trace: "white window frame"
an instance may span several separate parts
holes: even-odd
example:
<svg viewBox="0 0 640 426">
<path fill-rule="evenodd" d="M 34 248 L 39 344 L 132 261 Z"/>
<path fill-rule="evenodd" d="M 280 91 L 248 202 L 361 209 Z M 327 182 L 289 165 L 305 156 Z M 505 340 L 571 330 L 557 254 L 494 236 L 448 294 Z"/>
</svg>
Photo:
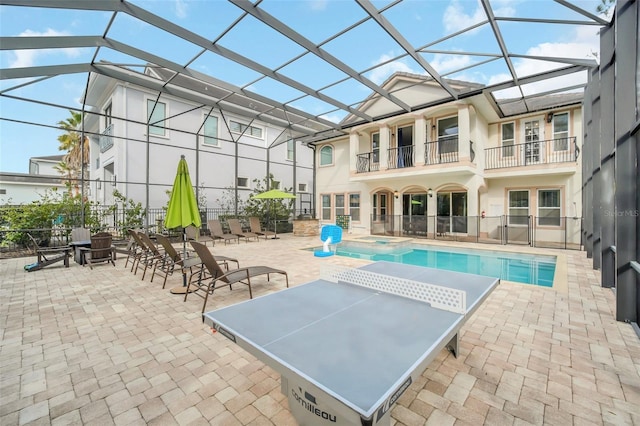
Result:
<svg viewBox="0 0 640 426">
<path fill-rule="evenodd" d="M 332 202 L 331 204 L 332 199 L 331 194 L 322 194 L 320 195 L 321 203 L 321 220 L 328 221 L 332 220 L 331 219 L 332 207 Z M 326 202 L 324 201 L 328 201 L 328 205 L 324 203 Z"/>
<path fill-rule="evenodd" d="M 334 150 L 333 146 L 329 145 L 325 145 L 323 146 L 322 146 L 318 152 L 319 152 L 319 166 L 322 167 L 333 166 L 334 162 Z M 325 164 L 324 165 L 322 161 L 323 157 L 323 151 L 326 149 L 330 150 L 331 158 L 330 163 Z"/>
<path fill-rule="evenodd" d="M 308 191 L 308 187 L 307 183 L 298 183 L 298 188 L 297 192 L 300 193 L 307 193 Z"/>
<path fill-rule="evenodd" d="M 537 190 L 537 221 L 539 226 L 550 226 L 557 227 L 561 226 L 562 222 L 562 192 L 560 188 L 543 188 Z M 545 191 L 549 192 L 552 191 L 558 193 L 558 206 L 548 207 L 540 207 L 541 197 L 541 192 Z M 540 219 L 549 219 L 540 212 L 545 210 L 552 211 L 557 210 L 558 213 L 557 218 L 557 223 L 549 224 L 551 223 L 541 223 Z M 554 218 L 556 216 L 551 216 Z"/>
<path fill-rule="evenodd" d="M 247 177 L 242 177 L 238 176 L 236 180 L 236 186 L 239 188 L 243 188 L 250 189 L 250 179 Z M 241 180 L 245 180 L 246 181 L 246 185 L 242 185 L 241 182 Z"/>
<path fill-rule="evenodd" d="M 380 133 L 378 132 L 373 132 L 371 135 L 371 147 L 372 157 L 371 162 L 375 164 L 379 163 L 380 155 Z"/>
<path fill-rule="evenodd" d="M 552 124 L 553 128 L 552 132 L 554 141 L 553 146 L 553 151 L 565 151 L 569 150 L 569 146 L 570 124 L 570 115 L 568 111 L 567 112 L 555 113 L 553 115 Z M 556 116 L 567 115 L 567 127 L 566 131 L 558 132 L 556 130 Z M 558 143 L 564 138 L 564 147 Z M 557 133 L 566 134 L 565 136 L 558 136 Z"/>
<path fill-rule="evenodd" d="M 213 115 L 204 115 L 204 121 L 202 129 L 202 135 L 203 137 L 202 141 L 203 145 L 213 147 L 220 147 L 219 130 L 219 120 L 217 116 Z M 210 120 L 216 120 L 215 126 L 216 136 L 207 135 L 207 122 Z"/>
<path fill-rule="evenodd" d="M 514 148 L 516 136 L 516 124 L 514 120 L 509 122 L 501 123 L 501 137 L 502 157 L 514 157 Z M 505 139 L 504 134 L 505 134 L 504 129 L 504 125 L 513 125 L 513 139 Z"/>
<path fill-rule="evenodd" d="M 334 201 L 334 217 L 341 216 L 343 216 L 347 214 L 346 207 L 346 199 L 345 194 L 339 193 L 333 195 Z M 340 207 L 338 204 L 338 200 L 340 199 L 342 200 L 342 204 Z M 339 210 L 341 211 L 339 214 Z"/>
<path fill-rule="evenodd" d="M 530 215 L 530 208 L 531 200 L 530 193 L 529 189 L 514 189 L 512 190 L 508 190 L 507 203 L 507 207 L 508 221 L 510 226 L 528 226 L 528 220 L 524 223 L 519 223 L 513 220 L 516 217 L 523 217 L 528 218 Z M 511 194 L 517 192 L 527 192 L 527 207 L 511 207 Z M 512 209 L 526 209 L 526 215 L 512 215 L 511 213 Z"/>
<path fill-rule="evenodd" d="M 239 134 L 240 135 L 262 140 L 264 139 L 264 129 L 261 127 L 250 125 L 233 120 L 229 120 L 229 126 L 231 133 Z"/>
<path fill-rule="evenodd" d="M 351 216 L 351 220 L 355 222 L 359 222 L 361 219 L 361 196 L 359 192 L 357 193 L 348 193 L 347 196 L 347 202 L 349 209 L 349 215 Z M 352 206 L 352 196 L 357 196 L 358 201 L 357 206 Z M 356 214 L 357 217 L 354 217 L 354 209 L 357 213 Z"/>
<path fill-rule="evenodd" d="M 168 112 L 168 104 L 164 102 L 156 101 L 155 99 L 147 98 L 146 100 L 147 112 L 146 110 L 147 121 L 151 123 L 151 110 L 156 114 L 157 106 L 154 110 L 154 104 L 160 105 L 164 105 L 164 118 L 157 123 L 162 125 L 162 127 L 158 127 L 153 125 L 148 125 L 149 132 L 149 136 L 166 137 L 169 135 L 167 130 L 168 126 L 167 120 Z M 159 120 L 153 120 L 154 123 Z"/>
<path fill-rule="evenodd" d="M 287 140 L 286 160 L 289 161 L 293 161 L 294 159 L 294 154 L 295 144 L 294 146 L 295 141 L 293 140 L 289 140 L 288 142 Z"/>
</svg>

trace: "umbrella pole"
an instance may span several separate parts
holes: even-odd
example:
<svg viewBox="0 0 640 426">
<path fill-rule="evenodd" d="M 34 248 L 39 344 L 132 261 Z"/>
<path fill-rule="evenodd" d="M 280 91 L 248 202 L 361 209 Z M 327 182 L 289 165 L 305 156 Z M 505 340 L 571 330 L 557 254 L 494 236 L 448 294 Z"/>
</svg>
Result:
<svg viewBox="0 0 640 426">
<path fill-rule="evenodd" d="M 186 261 L 187 254 L 186 245 L 187 236 L 186 234 L 186 230 L 183 226 L 182 233 L 183 231 L 183 257 L 182 255 L 183 262 Z M 183 280 L 183 287 L 187 287 L 186 272 L 183 268 L 182 274 Z"/>
<path fill-rule="evenodd" d="M 276 213 L 275 204 L 273 200 L 272 200 L 274 219 L 274 235 L 273 239 L 278 239 L 277 234 L 277 217 Z"/>
</svg>

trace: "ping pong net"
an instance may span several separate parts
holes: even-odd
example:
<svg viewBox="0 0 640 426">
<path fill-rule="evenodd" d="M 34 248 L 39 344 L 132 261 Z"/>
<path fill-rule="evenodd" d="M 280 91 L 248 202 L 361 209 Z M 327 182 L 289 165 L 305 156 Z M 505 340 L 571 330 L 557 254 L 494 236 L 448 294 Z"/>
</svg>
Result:
<svg viewBox="0 0 640 426">
<path fill-rule="evenodd" d="M 336 265 L 328 264 L 321 270 L 320 278 L 332 282 L 338 283 L 342 282 L 356 285 L 391 294 L 429 303 L 432 307 L 460 314 L 466 314 L 466 291 L 455 289 L 444 286 L 435 285 L 359 269 Z"/>
</svg>

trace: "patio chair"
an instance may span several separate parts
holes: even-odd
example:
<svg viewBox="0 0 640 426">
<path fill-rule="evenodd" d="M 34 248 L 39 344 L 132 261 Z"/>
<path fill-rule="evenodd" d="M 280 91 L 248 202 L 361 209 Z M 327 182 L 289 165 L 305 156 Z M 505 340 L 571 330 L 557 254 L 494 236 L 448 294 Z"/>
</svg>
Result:
<svg viewBox="0 0 640 426">
<path fill-rule="evenodd" d="M 69 268 L 69 257 L 71 257 L 73 249 L 69 245 L 53 247 L 40 247 L 37 241 L 31 234 L 27 233 L 27 235 L 33 246 L 34 251 L 37 256 L 37 262 L 29 265 L 25 265 L 24 269 L 28 272 L 36 271 L 55 263 L 63 261 L 65 267 Z"/>
<path fill-rule="evenodd" d="M 213 255 L 207 247 L 197 242 L 190 242 L 205 268 L 207 275 L 196 282 L 189 282 L 187 290 L 184 300 L 185 302 L 190 291 L 190 287 L 196 287 L 193 293 L 204 298 L 202 310 L 204 314 L 209 295 L 213 293 L 216 288 L 227 286 L 231 289 L 233 284 L 240 283 L 248 285 L 250 298 L 252 298 L 251 278 L 259 276 L 266 275 L 269 282 L 271 274 L 280 274 L 285 276 L 286 282 L 286 286 L 289 287 L 288 276 L 285 271 L 265 266 L 252 266 L 223 271 Z M 203 294 L 198 293 L 203 292 Z"/>
<path fill-rule="evenodd" d="M 90 235 L 91 246 L 87 248 L 83 247 L 80 250 L 83 261 L 81 262 L 83 266 L 86 262 L 93 270 L 93 264 L 103 262 L 110 262 L 115 267 L 114 257 L 115 255 L 114 247 L 112 245 L 112 234 L 105 232 L 100 232 L 91 236 Z"/>
<path fill-rule="evenodd" d="M 138 234 L 140 231 L 133 229 L 128 229 L 127 232 L 130 237 L 134 242 L 132 246 L 132 250 L 129 255 L 126 262 L 125 268 L 129 261 L 129 256 L 132 261 L 132 265 L 129 271 L 133 272 L 136 267 L 138 262 L 146 255 L 147 249 L 146 245 L 144 243 L 140 238 Z"/>
<path fill-rule="evenodd" d="M 142 262 L 144 264 L 144 268 L 141 280 L 144 280 L 147 270 L 154 268 L 157 262 L 162 260 L 164 254 L 160 252 L 160 251 L 150 237 L 146 233 L 142 232 L 138 232 L 139 237 L 146 247 L 146 252 L 138 263 L 135 273 Z"/>
<path fill-rule="evenodd" d="M 236 240 L 239 244 L 239 236 L 235 235 L 231 233 L 224 233 L 220 220 L 214 219 L 216 220 L 208 220 L 207 224 L 211 234 L 211 236 L 214 240 L 214 247 L 215 245 L 215 240 L 218 239 L 224 240 L 226 246 L 229 241 Z"/>
<path fill-rule="evenodd" d="M 166 285 L 166 281 L 168 276 L 173 274 L 174 271 L 179 268 L 184 274 L 189 273 L 191 279 L 197 274 L 201 274 L 202 262 L 196 257 L 183 260 L 182 255 L 171 243 L 169 239 L 163 235 L 157 234 L 156 239 L 163 248 L 165 253 L 162 259 L 155 263 L 154 269 L 152 274 L 151 283 L 156 274 L 162 276 L 164 279 L 162 288 L 164 289 Z M 229 262 L 235 262 L 237 268 L 240 262 L 234 258 L 223 256 L 215 256 L 216 261 L 224 266 L 228 271 L 229 267 Z"/>
<path fill-rule="evenodd" d="M 243 231 L 239 220 L 230 218 L 227 220 L 231 233 L 236 235 L 241 238 L 244 238 L 247 243 L 250 238 L 255 238 L 258 242 L 258 235 L 252 232 L 247 232 Z"/>
<path fill-rule="evenodd" d="M 214 238 L 208 235 L 201 235 L 200 229 L 194 226 L 187 226 L 185 230 L 187 241 L 193 241 L 200 242 L 206 245 L 207 241 L 212 241 L 212 245 L 214 245 Z"/>
<path fill-rule="evenodd" d="M 275 232 L 267 230 L 262 230 L 259 218 L 254 216 L 255 217 L 249 217 L 249 220 L 251 231 L 252 232 L 260 236 L 263 235 L 266 240 L 268 236 L 276 236 Z"/>
</svg>

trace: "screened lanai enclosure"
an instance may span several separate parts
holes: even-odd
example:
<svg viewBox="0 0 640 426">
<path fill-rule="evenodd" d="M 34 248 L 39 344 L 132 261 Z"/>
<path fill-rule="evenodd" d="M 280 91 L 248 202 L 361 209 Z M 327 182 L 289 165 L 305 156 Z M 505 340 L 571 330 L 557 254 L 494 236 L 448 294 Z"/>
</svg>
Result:
<svg viewBox="0 0 640 426">
<path fill-rule="evenodd" d="M 584 145 L 578 148 L 583 156 L 582 244 L 602 275 L 602 284 L 618 289 L 618 320 L 637 323 L 640 309 L 638 159 L 639 62 L 638 1 L 564 0 L 526 1 L 515 5 L 493 0 L 439 2 L 366 0 L 317 2 L 267 0 L 191 1 L 170 2 L 111 0 L 0 0 L 2 151 L 28 149 L 30 141 L 49 138 L 54 144 L 69 110 L 79 112 L 83 118 L 77 130 L 92 142 L 89 155 L 80 159 L 82 170 L 72 178 L 83 198 L 107 205 L 114 202 L 114 190 L 150 211 L 164 207 L 180 155 L 187 159 L 198 198 L 208 208 L 238 212 L 256 191 L 277 187 L 296 194 L 292 215 L 314 216 L 320 199 L 315 190 L 318 153 L 315 144 L 346 134 L 359 125 L 482 94 L 500 118 L 536 112 L 544 96 L 584 93 Z M 421 74 L 440 87 L 439 96 L 426 99 L 410 95 L 410 86 L 387 92 L 381 83 L 398 70 Z M 584 52 L 580 40 L 599 36 L 599 48 Z M 373 99 L 381 101 L 373 112 L 360 107 Z M 474 82 L 453 87 L 452 80 Z M 156 220 L 147 215 L 145 226 Z"/>
</svg>

